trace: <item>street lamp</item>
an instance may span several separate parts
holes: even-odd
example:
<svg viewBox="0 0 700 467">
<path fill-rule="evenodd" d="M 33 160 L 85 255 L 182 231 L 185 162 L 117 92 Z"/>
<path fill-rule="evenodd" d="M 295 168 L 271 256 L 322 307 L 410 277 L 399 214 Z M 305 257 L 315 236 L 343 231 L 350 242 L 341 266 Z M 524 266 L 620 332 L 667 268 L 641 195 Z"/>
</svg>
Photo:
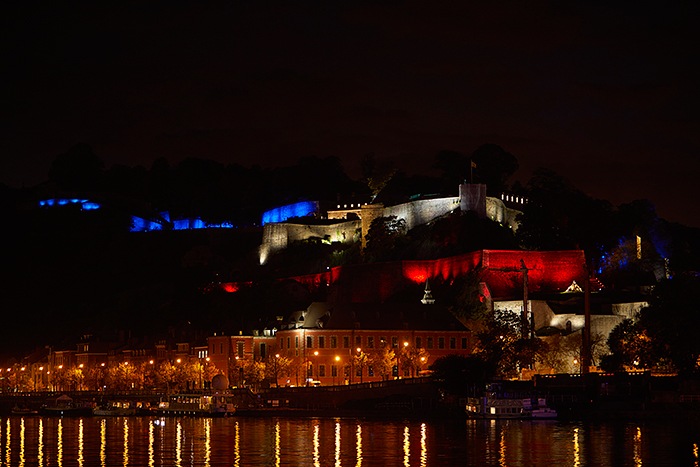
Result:
<svg viewBox="0 0 700 467">
<path fill-rule="evenodd" d="M 235 356 L 236 365 L 238 370 L 238 387 L 242 387 L 243 384 L 244 372 L 242 364 L 240 362 L 240 358 L 239 356 Z"/>
<path fill-rule="evenodd" d="M 397 361 L 397 378 L 400 379 L 401 377 L 400 359 L 400 355 L 396 355 Z M 409 343 L 408 341 L 404 341 L 403 344 L 403 354 L 405 359 L 407 359 L 408 354 L 407 354 Z"/>
<path fill-rule="evenodd" d="M 362 351 L 360 347 L 356 347 L 357 357 L 357 361 L 359 369 L 360 377 L 360 383 L 363 383 L 363 376 L 364 358 L 362 354 Z"/>
<path fill-rule="evenodd" d="M 338 365 L 340 361 L 340 357 L 339 356 L 335 356 L 335 360 L 336 364 L 334 368 L 333 375 L 333 385 L 335 385 L 335 378 L 338 372 Z"/>
<path fill-rule="evenodd" d="M 277 388 L 279 387 L 278 378 L 278 359 L 280 358 L 280 354 L 278 352 L 276 355 L 275 353 L 274 364 L 274 371 L 275 387 Z"/>
<path fill-rule="evenodd" d="M 314 360 L 309 362 L 310 366 L 310 375 L 309 380 L 310 378 L 309 384 L 313 385 L 313 381 L 315 381 L 314 376 L 314 368 L 317 364 L 319 360 L 315 359 Z M 314 351 L 314 354 L 313 352 L 314 357 L 318 357 L 319 353 L 318 351 Z M 318 375 L 318 370 L 316 370 L 316 374 Z"/>
<path fill-rule="evenodd" d="M 39 386 L 39 382 L 43 382 L 43 377 L 42 373 L 44 368 L 45 367 L 41 366 L 38 368 L 39 372 L 38 375 L 36 372 L 34 375 L 34 391 L 38 391 Z"/>
</svg>

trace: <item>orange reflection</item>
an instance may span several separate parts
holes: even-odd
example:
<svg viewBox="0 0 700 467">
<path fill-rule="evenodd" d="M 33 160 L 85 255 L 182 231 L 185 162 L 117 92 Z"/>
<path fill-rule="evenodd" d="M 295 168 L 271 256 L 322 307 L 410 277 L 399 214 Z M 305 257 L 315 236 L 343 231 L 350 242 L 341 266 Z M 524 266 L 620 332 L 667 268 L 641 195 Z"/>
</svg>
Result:
<svg viewBox="0 0 700 467">
<path fill-rule="evenodd" d="M 240 459 L 241 461 L 240 452 L 240 439 L 239 424 L 237 421 L 235 424 L 234 448 L 234 467 L 240 467 Z"/>
<path fill-rule="evenodd" d="M 23 467 L 25 462 L 24 454 L 25 446 L 25 428 L 24 417 L 20 421 L 20 438 L 19 463 L 18 466 Z"/>
<path fill-rule="evenodd" d="M 148 450 L 148 459 L 149 459 L 148 463 L 149 467 L 155 467 L 155 459 L 154 455 L 155 451 L 154 446 L 155 439 L 154 432 L 154 424 L 152 420 L 149 423 L 149 427 Z"/>
<path fill-rule="evenodd" d="M 79 422 L 78 433 L 78 455 L 77 460 L 79 467 L 83 467 L 84 463 L 83 451 L 84 447 L 84 428 L 83 421 L 81 418 Z"/>
<path fill-rule="evenodd" d="M 314 425 L 313 444 L 313 459 L 315 467 L 320 467 L 319 452 L 319 444 L 320 446 L 319 440 L 320 428 L 318 424 Z"/>
<path fill-rule="evenodd" d="M 63 455 L 63 428 L 62 421 L 63 420 L 59 419 L 57 429 L 57 463 L 59 467 L 62 467 Z"/>
<path fill-rule="evenodd" d="M 43 430 L 44 432 L 43 423 L 43 419 L 39 419 L 38 432 L 38 439 L 37 458 L 37 462 L 39 467 L 43 467 L 44 457 Z"/>
<path fill-rule="evenodd" d="M 275 425 L 275 461 L 276 459 L 275 465 L 278 467 L 280 466 L 281 457 L 280 450 L 280 425 L 278 421 Z"/>
<path fill-rule="evenodd" d="M 642 438 L 641 428 L 637 426 L 635 434 L 633 438 L 634 454 L 634 465 L 640 467 L 642 466 L 642 448 L 641 444 Z"/>
<path fill-rule="evenodd" d="M 357 425 L 356 436 L 356 467 L 360 467 L 362 464 L 362 429 L 360 424 Z"/>
<path fill-rule="evenodd" d="M 336 422 L 335 429 L 335 467 L 341 467 L 341 445 L 340 447 L 341 439 L 341 426 L 339 422 Z"/>
<path fill-rule="evenodd" d="M 100 425 L 100 454 L 101 466 L 106 467 L 106 420 L 102 418 Z"/>
<path fill-rule="evenodd" d="M 421 444 L 420 467 L 427 467 L 427 440 L 426 425 L 424 422 L 421 426 Z"/>
<path fill-rule="evenodd" d="M 404 467 L 410 467 L 410 436 L 409 427 L 405 425 L 404 430 L 403 448 L 404 454 Z"/>
</svg>

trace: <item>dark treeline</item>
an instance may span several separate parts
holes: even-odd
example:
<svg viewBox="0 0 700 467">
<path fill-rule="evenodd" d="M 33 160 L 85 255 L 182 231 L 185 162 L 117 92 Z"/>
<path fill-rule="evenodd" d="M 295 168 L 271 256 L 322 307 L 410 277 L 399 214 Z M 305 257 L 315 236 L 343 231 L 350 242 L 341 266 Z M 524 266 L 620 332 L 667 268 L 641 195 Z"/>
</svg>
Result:
<svg viewBox="0 0 700 467">
<path fill-rule="evenodd" d="M 517 158 L 496 145 L 485 145 L 468 154 L 444 150 L 411 175 L 370 154 L 362 159 L 360 180 L 350 178 L 336 157 L 304 157 L 291 166 L 275 168 L 247 167 L 194 158 L 172 165 L 165 159 L 158 159 L 149 167 L 106 166 L 88 146 L 79 145 L 54 159 L 45 184 L 21 189 L 0 186 L 0 207 L 3 211 L 5 244 L 2 269 L 0 354 L 21 353 L 37 345 L 70 346 L 83 334 L 90 333 L 113 339 L 119 336 L 177 338 L 177 334 L 188 330 L 237 332 L 265 326 L 269 318 L 305 305 L 313 297 L 293 284 L 274 284 L 274 277 L 317 272 L 331 266 L 362 261 L 442 257 L 480 249 L 584 249 L 591 263 L 608 285 L 620 287 L 647 282 L 663 274 L 660 264 L 678 273 L 700 270 L 700 236 L 696 230 L 659 219 L 651 203 L 642 199 L 620 207 L 592 198 L 573 187 L 561 176 L 541 168 L 527 184 L 509 183 L 518 168 Z M 452 215 L 389 239 L 382 232 L 381 222 L 373 233 L 376 246 L 361 256 L 358 245 L 346 248 L 316 239 L 292 245 L 261 268 L 256 251 L 261 241 L 260 219 L 263 210 L 302 200 L 316 200 L 331 206 L 340 200 L 373 201 L 389 204 L 404 202 L 417 194 L 455 196 L 459 182 L 486 183 L 492 197 L 505 190 L 529 198 L 517 233 L 470 214 Z M 232 222 L 238 229 L 169 232 L 129 233 L 131 215 L 147 216 L 169 210 L 171 217 L 199 217 L 209 223 Z M 37 200 L 78 195 L 104 204 L 102 209 L 82 213 L 76 205 L 52 209 L 38 208 Z M 204 293 L 208 286 L 219 281 L 254 280 L 257 285 L 241 294 Z M 636 235 L 643 239 L 644 258 L 636 259 Z"/>
</svg>

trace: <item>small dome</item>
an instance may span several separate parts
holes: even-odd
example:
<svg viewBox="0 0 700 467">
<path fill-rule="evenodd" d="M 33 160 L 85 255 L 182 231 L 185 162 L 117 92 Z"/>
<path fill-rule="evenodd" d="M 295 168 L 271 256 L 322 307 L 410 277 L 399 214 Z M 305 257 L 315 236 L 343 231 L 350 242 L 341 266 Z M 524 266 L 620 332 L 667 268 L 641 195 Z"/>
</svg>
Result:
<svg viewBox="0 0 700 467">
<path fill-rule="evenodd" d="M 217 374 L 219 375 L 215 375 L 212 379 L 211 385 L 213 389 L 218 390 L 224 390 L 228 388 L 229 384 L 228 378 L 225 375 L 221 374 Z"/>
</svg>

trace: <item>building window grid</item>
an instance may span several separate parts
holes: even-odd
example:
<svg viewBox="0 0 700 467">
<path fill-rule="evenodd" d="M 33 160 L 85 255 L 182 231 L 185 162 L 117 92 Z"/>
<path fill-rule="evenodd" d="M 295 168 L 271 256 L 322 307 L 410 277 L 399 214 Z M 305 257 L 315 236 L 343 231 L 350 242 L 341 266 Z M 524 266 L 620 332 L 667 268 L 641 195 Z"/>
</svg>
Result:
<svg viewBox="0 0 700 467">
<path fill-rule="evenodd" d="M 456 349 L 456 338 L 454 337 L 450 337 L 449 340 L 449 348 L 452 349 Z"/>
<path fill-rule="evenodd" d="M 330 347 L 334 349 L 337 348 L 337 336 L 331 336 L 330 339 Z"/>
<path fill-rule="evenodd" d="M 439 337 L 438 340 L 438 349 L 444 349 L 445 347 L 445 338 L 443 337 Z"/>
<path fill-rule="evenodd" d="M 434 348 L 433 337 L 427 337 L 427 347 L 428 349 L 432 349 Z"/>
<path fill-rule="evenodd" d="M 319 336 L 318 339 L 318 348 L 325 348 L 325 337 L 323 336 Z"/>
</svg>

